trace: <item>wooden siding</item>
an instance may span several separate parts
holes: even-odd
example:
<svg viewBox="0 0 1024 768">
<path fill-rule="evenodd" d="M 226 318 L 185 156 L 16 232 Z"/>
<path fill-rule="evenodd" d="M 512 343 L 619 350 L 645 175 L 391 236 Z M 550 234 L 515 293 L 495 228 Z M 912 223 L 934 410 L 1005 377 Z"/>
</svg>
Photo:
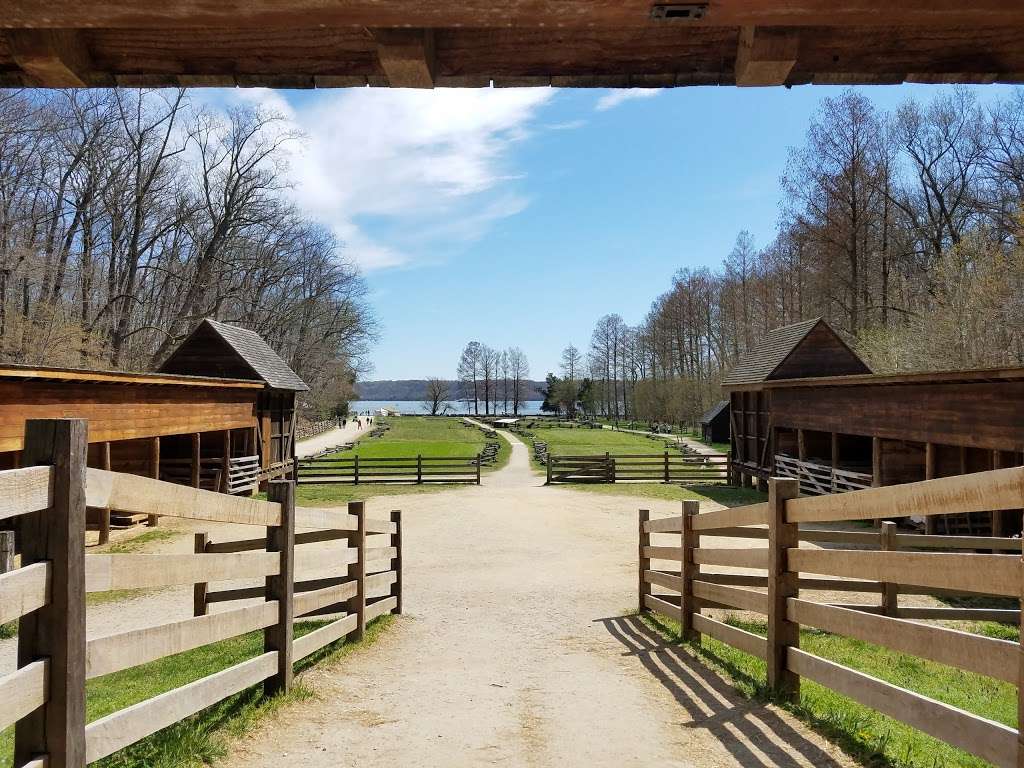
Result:
<svg viewBox="0 0 1024 768">
<path fill-rule="evenodd" d="M 870 369 L 824 322 L 815 326 L 770 375 L 770 379 L 779 379 L 864 374 L 870 373 Z"/>
<path fill-rule="evenodd" d="M 250 388 L 175 386 L 148 386 L 129 384 L 73 382 L 53 383 L 41 381 L 0 381 L 0 452 L 22 450 L 25 419 L 36 418 L 80 418 L 89 420 L 88 440 L 92 443 L 256 426 L 255 408 L 260 389 Z"/>
<path fill-rule="evenodd" d="M 796 387 L 772 388 L 771 417 L 774 426 L 930 443 L 1019 452 L 1024 450 L 1024 381 L 966 383 L 911 383 L 890 386 Z"/>
</svg>

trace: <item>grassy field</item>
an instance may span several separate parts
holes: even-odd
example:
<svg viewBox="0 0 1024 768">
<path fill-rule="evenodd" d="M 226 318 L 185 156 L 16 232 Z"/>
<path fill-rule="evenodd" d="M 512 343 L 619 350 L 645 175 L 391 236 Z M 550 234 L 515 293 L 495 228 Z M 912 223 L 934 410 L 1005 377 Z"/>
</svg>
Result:
<svg viewBox="0 0 1024 768">
<path fill-rule="evenodd" d="M 395 418 L 383 419 L 377 423 L 387 423 L 392 427 L 379 438 L 363 437 L 352 450 L 331 455 L 345 458 L 358 455 L 362 458 L 414 457 L 420 455 L 427 457 L 473 457 L 483 449 L 487 440 L 479 429 L 466 425 L 461 419 L 447 417 L 403 416 Z M 499 438 L 501 445 L 496 463 L 490 470 L 502 467 L 507 461 L 510 453 L 510 447 L 507 442 Z"/>
<path fill-rule="evenodd" d="M 741 506 L 767 501 L 767 494 L 751 489 L 733 487 L 722 484 L 692 485 L 684 487 L 676 484 L 654 483 L 618 483 L 614 484 L 578 483 L 559 487 L 570 488 L 575 491 L 607 495 L 673 501 L 693 500 L 714 502 L 727 507 Z"/>
<path fill-rule="evenodd" d="M 656 454 L 664 451 L 664 441 L 650 439 L 636 434 L 605 429 L 569 428 L 538 426 L 528 430 L 536 440 L 546 442 L 550 453 L 556 455 L 598 455 L 606 452 L 614 454 Z"/>
<path fill-rule="evenodd" d="M 202 712 L 157 733 L 105 759 L 92 764 L 106 768 L 196 768 L 209 765 L 226 753 L 231 741 L 251 731 L 263 716 L 293 701 L 308 699 L 317 695 L 299 680 L 290 694 L 267 699 L 262 696 L 262 687 L 258 686 L 231 697 Z M 91 721 L 242 662 L 263 653 L 263 632 L 254 632 L 89 681 L 87 685 L 87 720 Z M 336 664 L 359 644 L 342 639 L 297 663 L 296 673 L 317 664 Z M 13 726 L 0 733 L 0 768 L 10 768 L 13 761 Z M 383 632 L 392 620 L 391 616 L 383 616 L 370 623 L 362 644 L 371 643 Z M 295 636 L 299 637 L 329 623 L 325 621 L 301 621 L 295 623 Z"/>
<path fill-rule="evenodd" d="M 810 681 L 802 681 L 799 703 L 778 702 L 844 748 L 867 766 L 897 768 L 987 768 L 987 763 Z M 987 718 L 1015 727 L 1017 715 L 1017 692 L 1015 686 L 852 639 L 806 628 L 801 633 L 801 649 Z M 687 644 L 705 663 L 731 680 L 737 689 L 748 698 L 771 700 L 770 692 L 764 687 L 765 666 L 764 662 L 704 635 L 699 643 Z M 974 632 L 1016 641 L 1017 630 L 996 624 L 977 623 L 965 628 Z M 662 617 L 645 615 L 644 620 L 673 642 L 680 642 L 678 623 Z M 766 622 L 749 622 L 730 619 L 728 623 L 754 633 L 766 635 Z"/>
</svg>

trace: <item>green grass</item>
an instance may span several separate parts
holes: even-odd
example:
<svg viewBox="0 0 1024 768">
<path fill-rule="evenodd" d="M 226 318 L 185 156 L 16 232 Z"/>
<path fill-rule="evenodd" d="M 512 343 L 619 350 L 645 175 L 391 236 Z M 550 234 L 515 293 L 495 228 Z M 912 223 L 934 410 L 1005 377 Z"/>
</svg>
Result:
<svg viewBox="0 0 1024 768">
<path fill-rule="evenodd" d="M 378 438 L 362 437 L 352 450 L 338 453 L 331 456 L 346 457 L 358 455 L 362 458 L 414 457 L 420 455 L 427 457 L 474 457 L 483 449 L 487 441 L 481 430 L 468 426 L 460 419 L 448 417 L 403 416 L 380 421 L 390 424 L 391 428 Z M 510 451 L 507 443 L 499 438 L 504 447 L 505 462 Z M 497 466 L 501 465 L 502 455 L 500 449 Z"/>
<path fill-rule="evenodd" d="M 987 768 L 989 764 L 813 682 L 803 680 L 799 702 L 775 701 L 803 719 L 866 765 L 875 768 Z M 801 629 L 801 649 L 987 718 L 1015 727 L 1017 718 L 1017 692 L 1015 686 L 856 640 L 811 629 Z M 738 691 L 748 698 L 775 700 L 765 686 L 765 662 L 704 635 L 698 643 L 687 644 L 709 667 L 731 679 Z M 673 642 L 680 643 L 679 624 L 660 616 L 645 615 L 643 619 Z M 751 622 L 729 618 L 728 624 L 762 635 L 767 633 L 765 621 Z M 969 628 L 979 633 L 1008 639 L 1006 629 L 997 625 L 979 624 Z"/>
<path fill-rule="evenodd" d="M 557 455 L 598 455 L 606 453 L 619 454 L 652 454 L 661 453 L 665 450 L 663 441 L 650 439 L 640 435 L 604 429 L 548 427 L 538 426 L 527 430 L 534 436 L 525 442 L 532 447 L 532 439 L 548 443 L 549 454 Z"/>
<path fill-rule="evenodd" d="M 244 691 L 92 765 L 108 768 L 196 768 L 210 764 L 226 754 L 231 739 L 243 736 L 255 726 L 263 716 L 285 704 L 315 696 L 314 692 L 299 681 L 290 694 L 268 699 L 262 696 L 261 685 Z M 263 650 L 263 632 L 255 632 L 92 680 L 87 683 L 87 720 L 92 721 L 159 694 L 212 674 L 261 654 Z M 334 665 L 361 643 L 346 642 L 343 638 L 296 664 L 297 673 L 317 664 Z M 13 727 L 0 733 L 0 768 L 9 768 L 13 760 Z M 385 630 L 392 620 L 388 615 L 370 623 L 362 644 L 371 643 Z M 296 622 L 295 635 L 299 637 L 329 623 L 325 621 Z"/>
<path fill-rule="evenodd" d="M 429 493 L 468 487 L 465 484 L 363 484 L 359 485 L 339 484 L 305 485 L 300 484 L 296 490 L 296 503 L 300 506 L 340 505 L 353 501 L 361 501 L 380 496 L 399 496 Z"/>
<path fill-rule="evenodd" d="M 182 535 L 182 531 L 177 531 L 159 528 L 153 528 L 133 537 L 109 544 L 96 551 L 103 552 L 127 554 L 140 552 L 148 548 L 150 544 L 175 538 Z"/>
</svg>

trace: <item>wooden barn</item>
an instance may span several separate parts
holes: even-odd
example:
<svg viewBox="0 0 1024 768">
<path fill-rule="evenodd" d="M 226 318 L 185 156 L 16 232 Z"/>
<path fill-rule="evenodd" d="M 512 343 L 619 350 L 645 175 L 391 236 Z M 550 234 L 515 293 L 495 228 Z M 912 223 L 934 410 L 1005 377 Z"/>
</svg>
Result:
<svg viewBox="0 0 1024 768">
<path fill-rule="evenodd" d="M 26 418 L 81 418 L 89 420 L 89 466 L 143 475 L 228 493 L 251 493 L 261 481 L 289 474 L 294 466 L 295 393 L 308 388 L 258 335 L 244 329 L 207 320 L 173 353 L 159 373 L 138 373 L 0 365 L 0 470 L 19 467 Z M 118 515 L 117 510 L 92 510 L 91 521 L 105 540 L 110 524 L 136 522 L 130 515 Z"/>
<path fill-rule="evenodd" d="M 722 400 L 714 405 L 701 416 L 700 422 L 703 442 L 708 443 L 728 443 L 730 438 L 729 413 L 729 400 Z"/>
<path fill-rule="evenodd" d="M 818 319 L 770 333 L 767 346 L 753 351 L 760 380 L 751 373 L 755 369 L 743 360 L 723 383 L 730 396 L 734 434 L 731 446 L 738 482 L 762 484 L 772 474 L 800 478 L 802 493 L 835 493 L 871 486 L 892 485 L 1024 464 L 1024 368 L 879 375 L 866 373 L 866 367 L 846 345 L 836 346 L 837 335 Z M 927 519 L 928 532 L 1006 536 L 1022 530 L 1019 512 L 1000 512 Z M 811 363 L 817 356 L 823 363 L 817 368 Z M 778 364 L 766 373 L 772 359 Z M 836 371 L 836 367 L 862 370 Z"/>
</svg>

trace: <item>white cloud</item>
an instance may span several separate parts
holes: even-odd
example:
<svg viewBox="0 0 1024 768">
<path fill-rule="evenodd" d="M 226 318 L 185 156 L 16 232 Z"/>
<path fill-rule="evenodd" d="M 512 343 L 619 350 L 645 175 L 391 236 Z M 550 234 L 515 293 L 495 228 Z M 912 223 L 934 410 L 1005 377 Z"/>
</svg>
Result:
<svg viewBox="0 0 1024 768">
<path fill-rule="evenodd" d="M 363 88 L 319 93 L 291 102 L 273 90 L 233 91 L 228 98 L 255 101 L 285 116 L 293 128 L 302 132 L 306 139 L 295 147 L 290 162 L 294 198 L 303 211 L 331 228 L 346 244 L 349 255 L 368 270 L 422 262 L 434 246 L 436 251 L 479 238 L 495 221 L 522 211 L 527 201 L 512 189 L 518 176 L 509 159 L 511 147 L 529 137 L 531 124 L 539 109 L 553 97 L 552 89 L 440 89 L 432 91 Z"/>
<path fill-rule="evenodd" d="M 625 88 L 613 90 L 599 98 L 595 106 L 595 111 L 606 111 L 614 108 L 628 101 L 642 99 L 648 99 L 660 94 L 660 89 Z"/>
</svg>

